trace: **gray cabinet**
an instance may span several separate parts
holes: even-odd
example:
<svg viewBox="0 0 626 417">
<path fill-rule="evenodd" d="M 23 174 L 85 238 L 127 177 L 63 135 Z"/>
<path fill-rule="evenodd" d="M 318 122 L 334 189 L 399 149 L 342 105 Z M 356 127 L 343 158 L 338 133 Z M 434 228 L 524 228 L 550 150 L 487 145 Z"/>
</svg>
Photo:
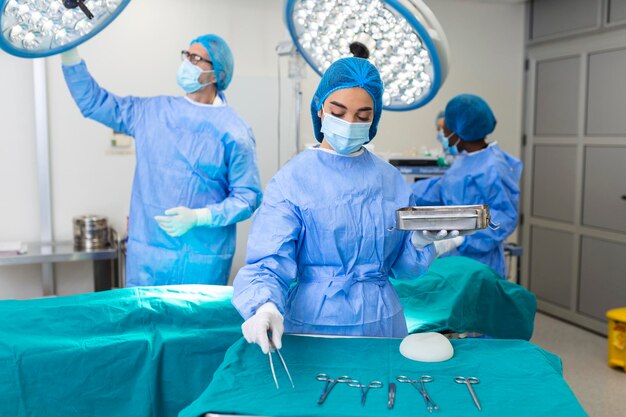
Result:
<svg viewBox="0 0 626 417">
<path fill-rule="evenodd" d="M 607 310 L 626 306 L 626 245 L 609 241 L 583 236 L 581 247 L 580 293 L 578 310 L 582 313 L 600 320 L 605 320 L 605 315 Z"/>
<path fill-rule="evenodd" d="M 602 146 L 587 146 L 585 149 L 584 192 L 583 225 L 626 233 L 626 147 Z M 626 257 L 623 264 L 626 268 Z M 626 305 L 626 298 L 623 303 Z"/>
<path fill-rule="evenodd" d="M 530 277 L 530 290 L 535 293 L 538 298 L 565 308 L 570 308 L 572 263 L 572 259 L 574 247 L 572 234 L 565 232 L 539 227 L 532 227 L 531 231 L 530 262 L 531 266 Z"/>
<path fill-rule="evenodd" d="M 578 122 L 579 118 L 578 105 L 580 94 L 580 57 L 568 57 L 559 59 L 542 61 L 537 63 L 536 72 L 536 78 L 535 134 L 539 136 L 560 135 L 572 136 L 578 134 Z"/>
<path fill-rule="evenodd" d="M 532 38 L 527 47 L 528 66 L 525 132 L 524 165 L 530 168 L 524 171 L 522 209 L 522 243 L 529 255 L 523 258 L 521 282 L 537 295 L 539 309 L 597 332 L 606 333 L 606 310 L 626 306 L 626 82 L 622 79 L 626 71 L 626 0 L 532 0 L 530 30 Z"/>
<path fill-rule="evenodd" d="M 626 49 L 620 49 L 589 54 L 588 73 L 587 126 L 586 131 L 588 135 L 613 135 L 626 136 L 626 118 L 623 113 L 626 108 L 626 84 L 624 80 L 624 73 L 622 69 L 626 68 Z"/>
<path fill-rule="evenodd" d="M 576 159 L 577 151 L 576 146 L 559 146 L 539 145 L 534 148 L 533 178 L 532 211 L 533 216 L 552 219 L 570 223 L 574 223 L 575 211 L 575 197 Z"/>
<path fill-rule="evenodd" d="M 531 38 L 535 39 L 557 35 L 566 34 L 583 30 L 595 28 L 599 26 L 601 7 L 601 0 L 534 0 L 531 4 Z"/>
<path fill-rule="evenodd" d="M 626 20 L 626 0 L 609 0 L 609 5 L 608 22 L 613 23 Z"/>
</svg>

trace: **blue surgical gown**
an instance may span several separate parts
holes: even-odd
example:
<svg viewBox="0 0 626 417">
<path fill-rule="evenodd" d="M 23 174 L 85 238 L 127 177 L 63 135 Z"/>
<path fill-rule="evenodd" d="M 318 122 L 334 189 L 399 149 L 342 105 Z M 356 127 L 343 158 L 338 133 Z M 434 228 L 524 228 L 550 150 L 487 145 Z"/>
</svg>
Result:
<svg viewBox="0 0 626 417">
<path fill-rule="evenodd" d="M 318 149 L 308 149 L 294 158 L 279 171 L 267 185 L 262 205 L 254 216 L 247 247 L 247 265 L 241 269 L 235 278 L 233 304 L 245 319 L 251 317 L 260 305 L 272 301 L 285 316 L 285 332 L 294 333 L 399 337 L 407 334 L 406 322 L 400 301 L 388 278 L 413 279 L 424 273 L 435 256 L 433 244 L 419 251 L 411 245 L 409 232 L 394 230 L 396 210 L 411 204 L 410 189 L 396 168 L 364 149 L 355 155 L 344 156 Z"/>
<path fill-rule="evenodd" d="M 63 66 L 64 75 L 71 93 L 83 115 L 134 138 L 136 146 L 136 165 L 130 206 L 129 233 L 126 272 L 128 286 L 182 284 L 226 284 L 235 250 L 236 223 L 250 217 L 261 202 L 261 190 L 255 151 L 255 142 L 251 129 L 230 106 L 211 106 L 194 103 L 184 97 L 161 96 L 149 98 L 119 97 L 100 87 L 88 72 L 85 62 L 70 66 Z M 209 208 L 214 219 L 210 227 L 195 227 L 181 237 L 171 237 L 158 226 L 154 216 L 163 215 L 165 210 L 180 206 L 195 208 Z"/>
<path fill-rule="evenodd" d="M 466 237 L 463 245 L 443 256 L 465 256 L 479 261 L 489 266 L 502 276 L 506 276 L 503 246 L 504 241 L 516 228 L 518 221 L 518 204 L 520 191 L 519 184 L 522 168 L 521 161 L 501 150 L 495 141 L 485 149 L 472 153 L 460 153 L 454 163 L 444 176 L 415 182 L 412 187 L 416 205 L 466 205 L 485 204 L 489 206 L 492 222 L 501 226 L 496 230 L 484 229 Z"/>
</svg>

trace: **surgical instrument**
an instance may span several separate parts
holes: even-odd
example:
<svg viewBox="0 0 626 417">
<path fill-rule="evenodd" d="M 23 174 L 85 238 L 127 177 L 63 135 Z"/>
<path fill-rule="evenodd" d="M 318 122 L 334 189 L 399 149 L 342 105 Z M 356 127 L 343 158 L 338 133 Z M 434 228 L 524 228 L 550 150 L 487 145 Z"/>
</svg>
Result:
<svg viewBox="0 0 626 417">
<path fill-rule="evenodd" d="M 387 406 L 388 409 L 392 409 L 394 405 L 395 401 L 395 397 L 396 385 L 395 383 L 389 383 L 388 403 Z"/>
<path fill-rule="evenodd" d="M 268 353 L 269 362 L 273 378 L 277 389 L 279 389 L 279 385 L 278 383 L 272 358 L 272 348 L 276 352 L 282 364 L 292 386 L 292 388 L 295 388 L 293 381 L 288 368 L 281 353 L 279 349 L 277 349 L 273 343 L 270 338 L 270 350 Z"/>
<path fill-rule="evenodd" d="M 326 399 L 331 391 L 337 383 L 350 383 L 354 381 L 348 376 L 341 376 L 336 379 L 332 379 L 328 374 L 321 373 L 316 376 L 316 380 L 326 382 L 323 392 L 318 401 L 318 405 L 323 404 Z"/>
<path fill-rule="evenodd" d="M 439 409 L 437 405 L 431 398 L 425 388 L 425 383 L 434 381 L 434 377 L 427 375 L 422 375 L 419 380 L 414 380 L 406 376 L 399 376 L 395 379 L 401 383 L 409 383 L 414 386 L 416 390 L 421 393 L 424 399 L 426 405 L 427 411 L 431 413 Z M 421 387 L 415 384 L 420 383 Z"/>
<path fill-rule="evenodd" d="M 361 405 L 364 406 L 366 399 L 368 393 L 370 389 L 379 389 L 383 387 L 382 382 L 378 381 L 371 381 L 368 385 L 362 384 L 356 380 L 351 381 L 347 384 L 351 387 L 360 388 L 361 392 Z"/>
<path fill-rule="evenodd" d="M 454 379 L 455 382 L 459 384 L 465 384 L 467 387 L 470 393 L 473 400 L 479 411 L 482 411 L 481 406 L 477 397 L 471 385 L 476 384 L 477 384 L 481 381 L 477 378 L 473 377 L 469 377 L 465 378 L 466 377 L 459 376 Z"/>
</svg>

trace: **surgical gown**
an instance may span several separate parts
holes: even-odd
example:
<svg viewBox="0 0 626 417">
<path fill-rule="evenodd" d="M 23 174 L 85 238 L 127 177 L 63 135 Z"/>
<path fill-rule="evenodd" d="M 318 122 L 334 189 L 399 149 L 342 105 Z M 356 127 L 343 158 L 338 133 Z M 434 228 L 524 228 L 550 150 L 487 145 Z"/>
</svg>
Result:
<svg viewBox="0 0 626 417">
<path fill-rule="evenodd" d="M 83 115 L 134 138 L 136 146 L 136 164 L 130 210 L 126 273 L 128 286 L 182 284 L 226 284 L 235 250 L 236 223 L 250 217 L 261 202 L 261 190 L 252 131 L 230 106 L 212 106 L 195 103 L 185 97 L 160 96 L 151 98 L 119 97 L 100 87 L 90 75 L 84 62 L 71 66 L 63 66 L 64 75 L 71 93 Z M 195 208 L 209 208 L 212 214 L 212 225 L 204 227 L 196 227 L 180 237 L 172 237 L 159 227 L 153 216 L 164 214 L 165 210 L 180 206 Z"/>
<path fill-rule="evenodd" d="M 464 242 L 460 247 L 442 256 L 465 256 L 479 261 L 489 266 L 502 276 L 506 276 L 503 246 L 504 241 L 516 228 L 518 221 L 518 204 L 520 191 L 519 184 L 522 168 L 521 161 L 502 151 L 495 142 L 484 149 L 473 153 L 461 153 L 444 176 L 415 182 L 412 187 L 416 205 L 464 205 L 485 204 L 489 206 L 492 222 L 499 225 L 498 230 L 484 229 L 466 237 Z"/>
<path fill-rule="evenodd" d="M 245 319 L 251 317 L 260 305 L 272 301 L 284 315 L 285 332 L 294 333 L 399 337 L 407 334 L 406 322 L 399 299 L 388 278 L 413 279 L 423 273 L 435 257 L 433 245 L 417 251 L 410 242 L 410 233 L 394 229 L 396 210 L 411 203 L 410 190 L 397 169 L 364 149 L 354 154 L 346 156 L 319 149 L 306 149 L 282 168 L 267 185 L 262 205 L 254 217 L 247 247 L 247 265 L 241 269 L 235 278 L 233 304 Z"/>
</svg>

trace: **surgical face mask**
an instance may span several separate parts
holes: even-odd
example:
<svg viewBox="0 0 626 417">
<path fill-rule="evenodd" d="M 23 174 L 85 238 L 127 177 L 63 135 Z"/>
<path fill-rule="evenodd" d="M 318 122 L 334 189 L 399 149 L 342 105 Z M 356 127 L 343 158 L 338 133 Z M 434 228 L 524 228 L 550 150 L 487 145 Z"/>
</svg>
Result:
<svg viewBox="0 0 626 417">
<path fill-rule="evenodd" d="M 449 140 L 455 135 L 452 133 L 446 137 L 443 133 L 443 131 L 438 131 L 437 136 L 438 141 L 442 144 L 445 153 L 449 155 L 455 156 L 459 154 L 459 151 L 457 146 L 461 138 L 458 138 L 454 145 L 449 145 Z"/>
<path fill-rule="evenodd" d="M 369 131 L 372 123 L 352 123 L 345 121 L 330 114 L 324 113 L 324 117 L 322 121 L 321 131 L 324 135 L 324 137 L 337 153 L 345 155 L 352 153 L 359 149 L 364 144 L 369 141 Z"/>
<path fill-rule="evenodd" d="M 204 73 L 209 73 L 214 72 L 213 70 L 205 71 L 193 64 L 188 60 L 184 60 L 179 67 L 177 74 L 177 82 L 179 85 L 185 92 L 190 93 L 195 92 L 213 83 L 207 83 L 203 84 L 199 82 L 199 77 Z"/>
</svg>

